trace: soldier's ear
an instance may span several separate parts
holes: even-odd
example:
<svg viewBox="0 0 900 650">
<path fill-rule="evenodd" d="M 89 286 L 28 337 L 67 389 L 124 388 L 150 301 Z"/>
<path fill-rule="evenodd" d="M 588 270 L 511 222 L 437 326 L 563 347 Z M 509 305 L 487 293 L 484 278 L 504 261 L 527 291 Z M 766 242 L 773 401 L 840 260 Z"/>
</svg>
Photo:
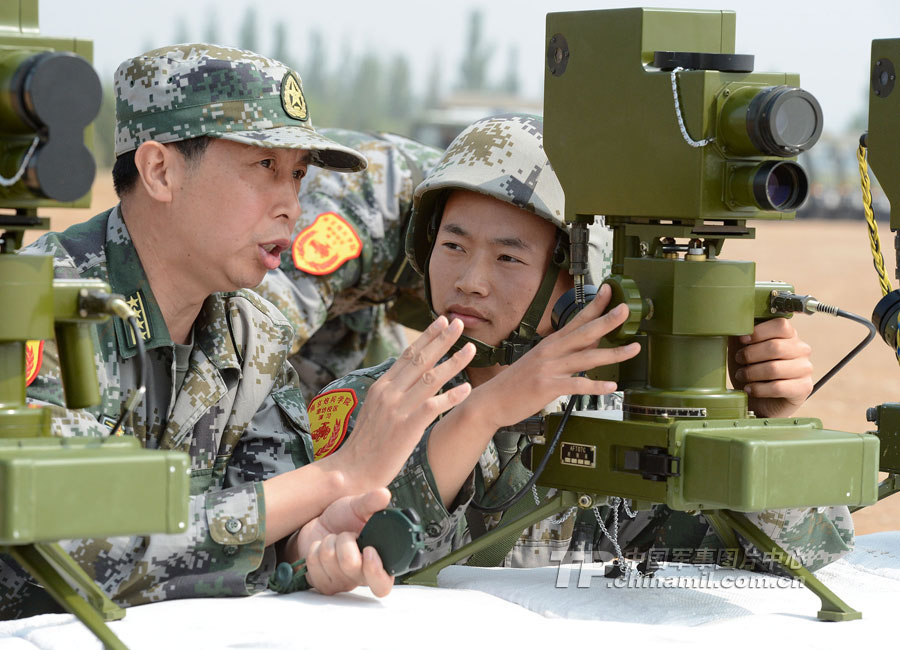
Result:
<svg viewBox="0 0 900 650">
<path fill-rule="evenodd" d="M 139 176 L 139 184 L 150 197 L 157 201 L 167 203 L 172 201 L 174 188 L 177 187 L 177 176 L 180 172 L 181 159 L 172 148 L 155 141 L 148 141 L 141 144 L 135 153 L 135 163 Z"/>
</svg>

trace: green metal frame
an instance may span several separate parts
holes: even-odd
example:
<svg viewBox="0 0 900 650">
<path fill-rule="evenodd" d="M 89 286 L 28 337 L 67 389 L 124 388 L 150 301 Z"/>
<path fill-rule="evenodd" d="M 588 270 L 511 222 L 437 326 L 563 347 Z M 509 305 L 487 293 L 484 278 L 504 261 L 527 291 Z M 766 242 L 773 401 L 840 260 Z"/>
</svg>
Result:
<svg viewBox="0 0 900 650">
<path fill-rule="evenodd" d="M 820 599 L 822 605 L 816 617 L 824 621 L 845 621 L 861 619 L 862 614 L 848 605 L 804 567 L 797 565 L 786 551 L 747 519 L 743 514 L 727 510 L 703 511 L 703 513 L 727 548 L 742 549 L 736 534 L 741 535 L 790 575 L 797 578 Z M 493 530 L 426 567 L 402 579 L 403 584 L 438 587 L 438 575 L 444 568 L 457 563 L 497 542 L 514 531 L 520 531 L 552 515 L 563 511 L 579 503 L 579 495 L 569 491 L 560 491 L 528 513 L 507 524 Z"/>
<path fill-rule="evenodd" d="M 493 530 L 470 543 L 440 559 L 436 562 L 402 579 L 404 584 L 438 587 L 437 577 L 440 571 L 488 547 L 515 529 L 521 531 L 547 517 L 557 513 L 577 504 L 579 496 L 573 492 L 561 491 L 552 497 L 546 500 L 530 512 L 510 522 Z"/>
<path fill-rule="evenodd" d="M 112 602 L 69 555 L 57 543 L 35 543 L 26 545 L 0 547 L 0 552 L 8 553 L 42 585 L 60 605 L 80 620 L 109 650 L 127 650 L 127 646 L 110 630 L 105 621 L 117 620 L 125 617 L 125 610 Z M 85 595 L 84 597 L 66 581 L 66 577 L 72 580 Z"/>
<path fill-rule="evenodd" d="M 726 510 L 719 510 L 712 513 L 704 513 L 708 518 L 719 519 L 728 527 L 741 535 L 761 551 L 774 559 L 778 566 L 792 576 L 797 578 L 811 591 L 820 598 L 821 608 L 817 614 L 818 620 L 829 621 L 845 621 L 861 619 L 862 613 L 850 607 L 803 566 L 791 561 L 788 553 L 768 536 L 750 522 L 742 514 Z"/>
</svg>

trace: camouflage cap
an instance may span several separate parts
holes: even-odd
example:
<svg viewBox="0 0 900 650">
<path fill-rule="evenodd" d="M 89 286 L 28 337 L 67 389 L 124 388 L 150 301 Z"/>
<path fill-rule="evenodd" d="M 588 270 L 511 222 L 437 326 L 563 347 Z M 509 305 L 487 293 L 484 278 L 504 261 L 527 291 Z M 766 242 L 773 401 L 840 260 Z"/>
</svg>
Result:
<svg viewBox="0 0 900 650">
<path fill-rule="evenodd" d="M 543 148 L 543 121 L 538 115 L 508 114 L 484 118 L 471 124 L 453 140 L 442 158 L 423 182 L 417 187 L 414 198 L 414 213 L 407 231 L 406 254 L 416 269 L 422 274 L 432 244 L 433 228 L 448 192 L 454 189 L 466 189 L 493 197 L 533 213 L 565 230 L 563 190 Z"/>
<path fill-rule="evenodd" d="M 135 149 L 146 140 L 167 143 L 203 136 L 207 136 L 261 147 L 302 149 L 310 151 L 310 164 L 336 171 L 360 171 L 367 166 L 366 157 L 351 148 L 337 143 L 316 133 L 312 125 L 300 78 L 297 73 L 282 63 L 245 50 L 207 44 L 184 44 L 159 48 L 123 62 L 115 73 L 114 85 L 117 123 L 115 152 L 117 156 Z"/>
</svg>

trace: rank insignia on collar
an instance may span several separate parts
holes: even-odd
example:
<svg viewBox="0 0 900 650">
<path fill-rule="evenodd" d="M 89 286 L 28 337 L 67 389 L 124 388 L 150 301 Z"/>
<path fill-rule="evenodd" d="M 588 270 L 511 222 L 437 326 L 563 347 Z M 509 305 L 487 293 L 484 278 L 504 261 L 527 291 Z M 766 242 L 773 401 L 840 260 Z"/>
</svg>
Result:
<svg viewBox="0 0 900 650">
<path fill-rule="evenodd" d="M 145 305 L 142 290 L 138 290 L 126 299 L 128 306 L 135 312 L 137 323 L 144 341 L 148 341 L 152 338 L 152 334 L 149 322 L 146 316 Z M 126 335 L 129 347 L 134 347 L 137 345 L 131 327 L 125 324 Z"/>
<path fill-rule="evenodd" d="M 358 234 L 351 224 L 341 216 L 333 212 L 327 212 L 318 215 L 313 223 L 298 234 L 292 245 L 292 258 L 297 269 L 313 275 L 326 275 L 338 269 L 345 262 L 360 256 L 363 244 Z"/>
<path fill-rule="evenodd" d="M 308 111 L 307 104 L 300 83 L 293 71 L 286 73 L 282 81 L 282 87 L 281 98 L 283 107 L 288 116 L 301 121 L 306 121 L 308 118 Z"/>
<path fill-rule="evenodd" d="M 116 422 L 116 418 L 106 415 L 101 415 L 98 419 L 101 425 L 105 426 L 109 430 L 111 431 Z M 121 427 L 116 435 L 121 436 L 123 435 Z"/>
<path fill-rule="evenodd" d="M 358 402 L 354 389 L 335 389 L 323 393 L 311 400 L 307 408 L 313 445 L 315 461 L 325 457 L 338 449 L 347 432 L 350 415 Z"/>
<path fill-rule="evenodd" d="M 37 376 L 41 366 L 43 357 L 44 341 L 40 340 L 30 340 L 26 342 L 25 351 L 25 380 L 26 386 L 30 386 Z"/>
</svg>

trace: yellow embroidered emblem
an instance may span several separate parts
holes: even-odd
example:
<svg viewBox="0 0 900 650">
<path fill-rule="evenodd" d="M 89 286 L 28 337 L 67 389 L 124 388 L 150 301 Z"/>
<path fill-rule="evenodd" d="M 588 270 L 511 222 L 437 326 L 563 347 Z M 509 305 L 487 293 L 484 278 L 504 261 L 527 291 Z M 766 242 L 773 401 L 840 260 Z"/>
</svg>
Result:
<svg viewBox="0 0 900 650">
<path fill-rule="evenodd" d="M 308 113 L 307 104 L 299 81 L 294 72 L 291 71 L 286 74 L 282 82 L 282 91 L 281 96 L 282 104 L 286 113 L 292 118 L 304 121 L 308 120 Z"/>
<path fill-rule="evenodd" d="M 302 230 L 295 239 L 292 246 L 292 257 L 296 268 L 314 275 L 325 275 L 336 270 L 346 261 L 359 257 L 362 251 L 362 241 L 353 227 L 341 216 L 331 211 L 317 216 L 313 224 Z"/>
<path fill-rule="evenodd" d="M 307 407 L 314 452 L 314 459 L 318 460 L 329 455 L 338 449 L 347 432 L 350 415 L 358 402 L 354 389 L 335 389 L 321 394 L 312 400 Z"/>
<path fill-rule="evenodd" d="M 26 386 L 30 385 L 38 375 L 42 362 L 44 343 L 42 340 L 30 340 L 26 342 L 25 351 L 25 380 Z"/>
<path fill-rule="evenodd" d="M 135 312 L 137 323 L 144 341 L 148 341 L 152 338 L 152 334 L 149 323 L 146 316 L 142 292 L 139 290 L 126 299 L 128 306 Z M 126 325 L 125 330 L 129 346 L 134 347 L 136 343 L 132 329 Z"/>
</svg>

